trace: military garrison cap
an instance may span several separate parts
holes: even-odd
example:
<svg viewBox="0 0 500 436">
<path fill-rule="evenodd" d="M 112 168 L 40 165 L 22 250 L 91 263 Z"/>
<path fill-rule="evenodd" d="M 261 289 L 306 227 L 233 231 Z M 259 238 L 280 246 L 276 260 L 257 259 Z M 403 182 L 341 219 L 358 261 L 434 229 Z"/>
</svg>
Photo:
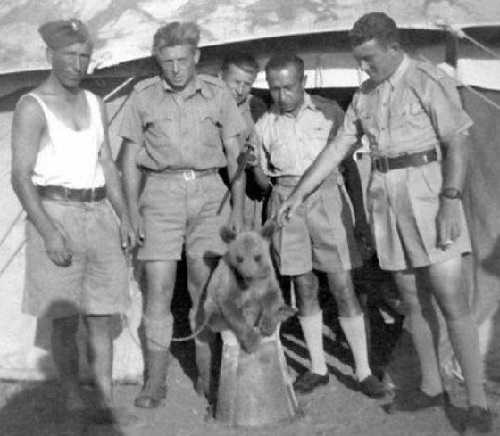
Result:
<svg viewBox="0 0 500 436">
<path fill-rule="evenodd" d="M 77 19 L 70 19 L 68 20 L 60 20 L 47 22 L 40 26 L 38 30 L 43 39 L 47 45 L 49 47 L 55 50 L 77 43 L 91 42 L 90 35 L 86 26 L 84 23 Z"/>
</svg>

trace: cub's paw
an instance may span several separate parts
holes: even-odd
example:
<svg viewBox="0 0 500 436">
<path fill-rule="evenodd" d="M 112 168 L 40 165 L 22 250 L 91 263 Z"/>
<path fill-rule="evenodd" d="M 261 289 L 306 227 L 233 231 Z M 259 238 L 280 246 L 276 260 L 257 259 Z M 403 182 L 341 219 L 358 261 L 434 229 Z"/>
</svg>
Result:
<svg viewBox="0 0 500 436">
<path fill-rule="evenodd" d="M 268 336 L 272 335 L 275 331 L 277 327 L 279 320 L 269 315 L 263 315 L 261 318 L 258 326 L 260 331 L 263 336 Z"/>
<path fill-rule="evenodd" d="M 243 349 L 249 354 L 255 352 L 260 344 L 262 337 L 259 331 L 255 327 L 254 329 L 249 330 L 240 338 L 240 342 Z"/>
<path fill-rule="evenodd" d="M 284 305 L 279 308 L 277 314 L 277 318 L 280 322 L 284 321 L 290 317 L 295 315 L 297 313 L 297 309 L 290 306 Z"/>
</svg>

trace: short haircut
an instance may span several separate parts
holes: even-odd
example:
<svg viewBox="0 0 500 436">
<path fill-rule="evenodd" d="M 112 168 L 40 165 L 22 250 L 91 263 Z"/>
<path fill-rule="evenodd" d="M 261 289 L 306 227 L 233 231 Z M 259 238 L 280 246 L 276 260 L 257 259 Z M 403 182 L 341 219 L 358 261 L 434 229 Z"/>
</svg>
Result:
<svg viewBox="0 0 500 436">
<path fill-rule="evenodd" d="M 352 29 L 349 33 L 349 37 L 352 47 L 355 47 L 373 39 L 376 39 L 380 44 L 387 45 L 395 42 L 399 42 L 398 30 L 395 21 L 383 12 L 372 12 L 364 15 L 355 22 Z"/>
<path fill-rule="evenodd" d="M 161 27 L 155 32 L 153 40 L 153 52 L 160 50 L 164 47 L 182 45 L 189 45 L 195 48 L 198 46 L 200 38 L 200 28 L 195 22 L 182 22 L 174 21 Z"/>
<path fill-rule="evenodd" d="M 259 66 L 255 59 L 252 55 L 245 53 L 231 53 L 226 56 L 223 61 L 221 68 L 222 72 L 227 72 L 230 66 L 233 65 L 251 74 L 257 74 L 259 70 Z"/>
<path fill-rule="evenodd" d="M 266 77 L 271 70 L 280 70 L 292 65 L 296 70 L 300 79 L 304 78 L 304 61 L 294 53 L 288 54 L 280 54 L 274 55 L 270 58 L 265 67 Z"/>
</svg>

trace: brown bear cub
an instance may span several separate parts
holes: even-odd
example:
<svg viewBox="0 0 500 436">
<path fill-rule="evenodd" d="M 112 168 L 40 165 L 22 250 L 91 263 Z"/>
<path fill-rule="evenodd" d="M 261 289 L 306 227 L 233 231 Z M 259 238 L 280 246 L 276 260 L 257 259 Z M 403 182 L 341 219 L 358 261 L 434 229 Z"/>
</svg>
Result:
<svg viewBox="0 0 500 436">
<path fill-rule="evenodd" d="M 263 336 L 269 336 L 274 333 L 279 323 L 295 313 L 294 309 L 285 305 L 271 259 L 270 252 L 270 238 L 276 226 L 274 222 L 269 222 L 262 229 L 260 233 L 253 231 L 247 231 L 236 233 L 226 227 L 221 228 L 221 236 L 228 245 L 228 249 L 226 253 L 221 259 L 210 280 L 207 290 L 207 296 L 204 307 L 205 311 L 205 320 L 213 331 L 230 330 L 235 334 L 242 348 L 250 353 L 256 350 Z"/>
</svg>

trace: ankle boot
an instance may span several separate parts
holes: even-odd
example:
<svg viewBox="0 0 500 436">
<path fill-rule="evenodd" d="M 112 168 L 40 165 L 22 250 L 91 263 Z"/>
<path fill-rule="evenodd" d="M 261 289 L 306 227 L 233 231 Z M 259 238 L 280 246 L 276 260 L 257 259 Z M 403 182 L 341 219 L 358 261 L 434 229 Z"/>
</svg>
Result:
<svg viewBox="0 0 500 436">
<path fill-rule="evenodd" d="M 136 398 L 134 402 L 136 407 L 147 408 L 155 408 L 159 406 L 162 400 L 166 398 L 166 376 L 169 357 L 168 351 L 158 351 L 148 351 L 147 355 L 146 378 L 142 390 Z"/>
</svg>

